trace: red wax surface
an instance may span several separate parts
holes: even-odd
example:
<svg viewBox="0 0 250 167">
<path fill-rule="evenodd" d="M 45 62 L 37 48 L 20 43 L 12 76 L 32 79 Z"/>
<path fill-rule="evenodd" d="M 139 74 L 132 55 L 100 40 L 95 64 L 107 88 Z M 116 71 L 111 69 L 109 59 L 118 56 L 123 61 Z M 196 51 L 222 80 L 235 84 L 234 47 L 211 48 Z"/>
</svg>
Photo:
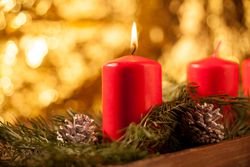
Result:
<svg viewBox="0 0 250 167">
<path fill-rule="evenodd" d="M 102 77 L 102 88 L 103 122 L 103 131 L 104 137 L 113 140 L 115 140 L 121 137 L 123 133 L 122 130 L 128 126 L 132 122 L 139 123 L 142 117 L 148 112 L 151 107 L 162 103 L 162 74 L 161 65 L 157 62 L 153 60 L 142 57 L 132 55 L 128 55 L 114 60 L 109 62 L 103 66 Z"/>
<path fill-rule="evenodd" d="M 244 95 L 249 96 L 250 96 L 250 59 L 247 59 L 243 61 L 242 66 L 242 83 L 243 85 Z"/>
<path fill-rule="evenodd" d="M 195 83 L 199 86 L 197 90 L 198 95 L 203 96 L 219 95 L 226 94 L 232 96 L 237 96 L 238 94 L 239 80 L 239 68 L 238 64 L 230 61 L 225 60 L 215 57 L 212 57 L 197 61 L 189 64 L 187 70 L 187 79 L 189 83 Z"/>
</svg>

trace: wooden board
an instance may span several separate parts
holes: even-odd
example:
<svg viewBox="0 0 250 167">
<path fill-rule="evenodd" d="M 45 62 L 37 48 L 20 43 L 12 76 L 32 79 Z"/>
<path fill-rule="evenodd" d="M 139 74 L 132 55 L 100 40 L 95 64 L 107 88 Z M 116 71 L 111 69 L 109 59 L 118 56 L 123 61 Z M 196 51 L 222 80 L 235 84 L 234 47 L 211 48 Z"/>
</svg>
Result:
<svg viewBox="0 0 250 167">
<path fill-rule="evenodd" d="M 147 159 L 138 161 L 128 164 L 119 166 L 122 167 L 238 167 L 236 166 L 243 167 L 250 167 L 250 135 L 245 137 L 239 138 L 234 140 L 226 141 L 217 144 L 200 147 L 189 149 L 174 153 L 165 154 L 155 158 Z"/>
</svg>

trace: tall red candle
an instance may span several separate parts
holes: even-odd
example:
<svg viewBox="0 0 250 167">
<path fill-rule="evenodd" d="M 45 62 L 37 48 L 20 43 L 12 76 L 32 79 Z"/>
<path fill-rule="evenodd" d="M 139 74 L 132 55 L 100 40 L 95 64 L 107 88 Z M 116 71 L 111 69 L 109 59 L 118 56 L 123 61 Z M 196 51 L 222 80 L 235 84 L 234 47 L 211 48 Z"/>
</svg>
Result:
<svg viewBox="0 0 250 167">
<path fill-rule="evenodd" d="M 187 71 L 187 79 L 189 83 L 196 83 L 198 87 L 197 90 L 198 95 L 203 96 L 219 95 L 226 94 L 232 96 L 237 96 L 238 92 L 239 82 L 239 68 L 238 64 L 233 62 L 221 59 L 217 57 L 216 56 L 216 51 L 211 57 L 198 61 L 190 63 L 188 66 Z"/>
<path fill-rule="evenodd" d="M 250 96 L 250 59 L 247 59 L 243 61 L 242 66 L 242 82 L 244 94 L 246 96 Z"/>
<path fill-rule="evenodd" d="M 122 130 L 128 126 L 132 122 L 136 123 L 140 122 L 141 118 L 146 114 L 152 106 L 162 103 L 162 76 L 161 65 L 156 61 L 138 56 L 129 55 L 111 61 L 103 66 L 102 75 L 102 92 L 103 114 L 103 129 L 104 137 L 113 140 L 120 138 L 123 133 Z"/>
</svg>

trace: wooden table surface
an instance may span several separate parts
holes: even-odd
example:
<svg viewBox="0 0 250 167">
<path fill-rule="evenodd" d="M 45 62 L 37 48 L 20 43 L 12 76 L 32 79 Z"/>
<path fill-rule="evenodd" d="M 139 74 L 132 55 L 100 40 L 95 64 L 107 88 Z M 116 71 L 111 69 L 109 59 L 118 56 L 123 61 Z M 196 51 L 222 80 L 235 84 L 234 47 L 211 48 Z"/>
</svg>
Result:
<svg viewBox="0 0 250 167">
<path fill-rule="evenodd" d="M 228 141 L 224 141 L 220 143 L 212 145 L 205 146 L 194 148 L 189 149 L 173 153 L 166 154 L 155 158 L 147 159 L 134 162 L 124 165 L 120 165 L 120 167 L 250 167 L 250 136 L 244 137 Z"/>
</svg>

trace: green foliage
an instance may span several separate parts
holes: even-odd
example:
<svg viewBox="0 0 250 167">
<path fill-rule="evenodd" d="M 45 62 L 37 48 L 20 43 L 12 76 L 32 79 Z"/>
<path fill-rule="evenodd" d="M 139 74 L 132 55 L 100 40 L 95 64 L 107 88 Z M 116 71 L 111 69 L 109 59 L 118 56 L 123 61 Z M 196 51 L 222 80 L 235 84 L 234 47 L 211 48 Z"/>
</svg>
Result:
<svg viewBox="0 0 250 167">
<path fill-rule="evenodd" d="M 194 92 L 196 88 L 182 85 L 171 95 L 171 101 L 163 103 L 161 106 L 155 106 L 144 118 L 138 125 L 132 124 L 128 127 L 124 136 L 119 141 L 111 143 L 104 143 L 100 138 L 100 142 L 95 144 L 80 144 L 62 143 L 58 141 L 56 133 L 58 125 L 62 124 L 65 119 L 63 116 L 55 116 L 51 121 L 47 122 L 43 118 L 39 117 L 35 119 L 28 120 L 26 124 L 19 122 L 17 124 L 1 123 L 0 128 L 0 165 L 11 166 L 94 166 L 112 164 L 122 164 L 151 156 L 157 156 L 159 153 L 172 152 L 193 146 L 183 140 L 182 135 L 179 129 L 181 125 L 180 121 L 183 114 L 188 111 L 195 111 L 196 107 L 195 103 L 201 103 L 203 102 L 212 103 L 222 108 L 226 106 L 230 108 L 234 114 L 234 120 L 225 120 L 226 130 L 226 139 L 230 139 L 250 133 L 249 116 L 247 113 L 250 109 L 249 99 L 241 97 L 234 98 L 226 96 L 221 96 L 202 98 L 191 98 L 189 92 Z M 70 115 L 74 114 L 70 111 Z"/>
</svg>

